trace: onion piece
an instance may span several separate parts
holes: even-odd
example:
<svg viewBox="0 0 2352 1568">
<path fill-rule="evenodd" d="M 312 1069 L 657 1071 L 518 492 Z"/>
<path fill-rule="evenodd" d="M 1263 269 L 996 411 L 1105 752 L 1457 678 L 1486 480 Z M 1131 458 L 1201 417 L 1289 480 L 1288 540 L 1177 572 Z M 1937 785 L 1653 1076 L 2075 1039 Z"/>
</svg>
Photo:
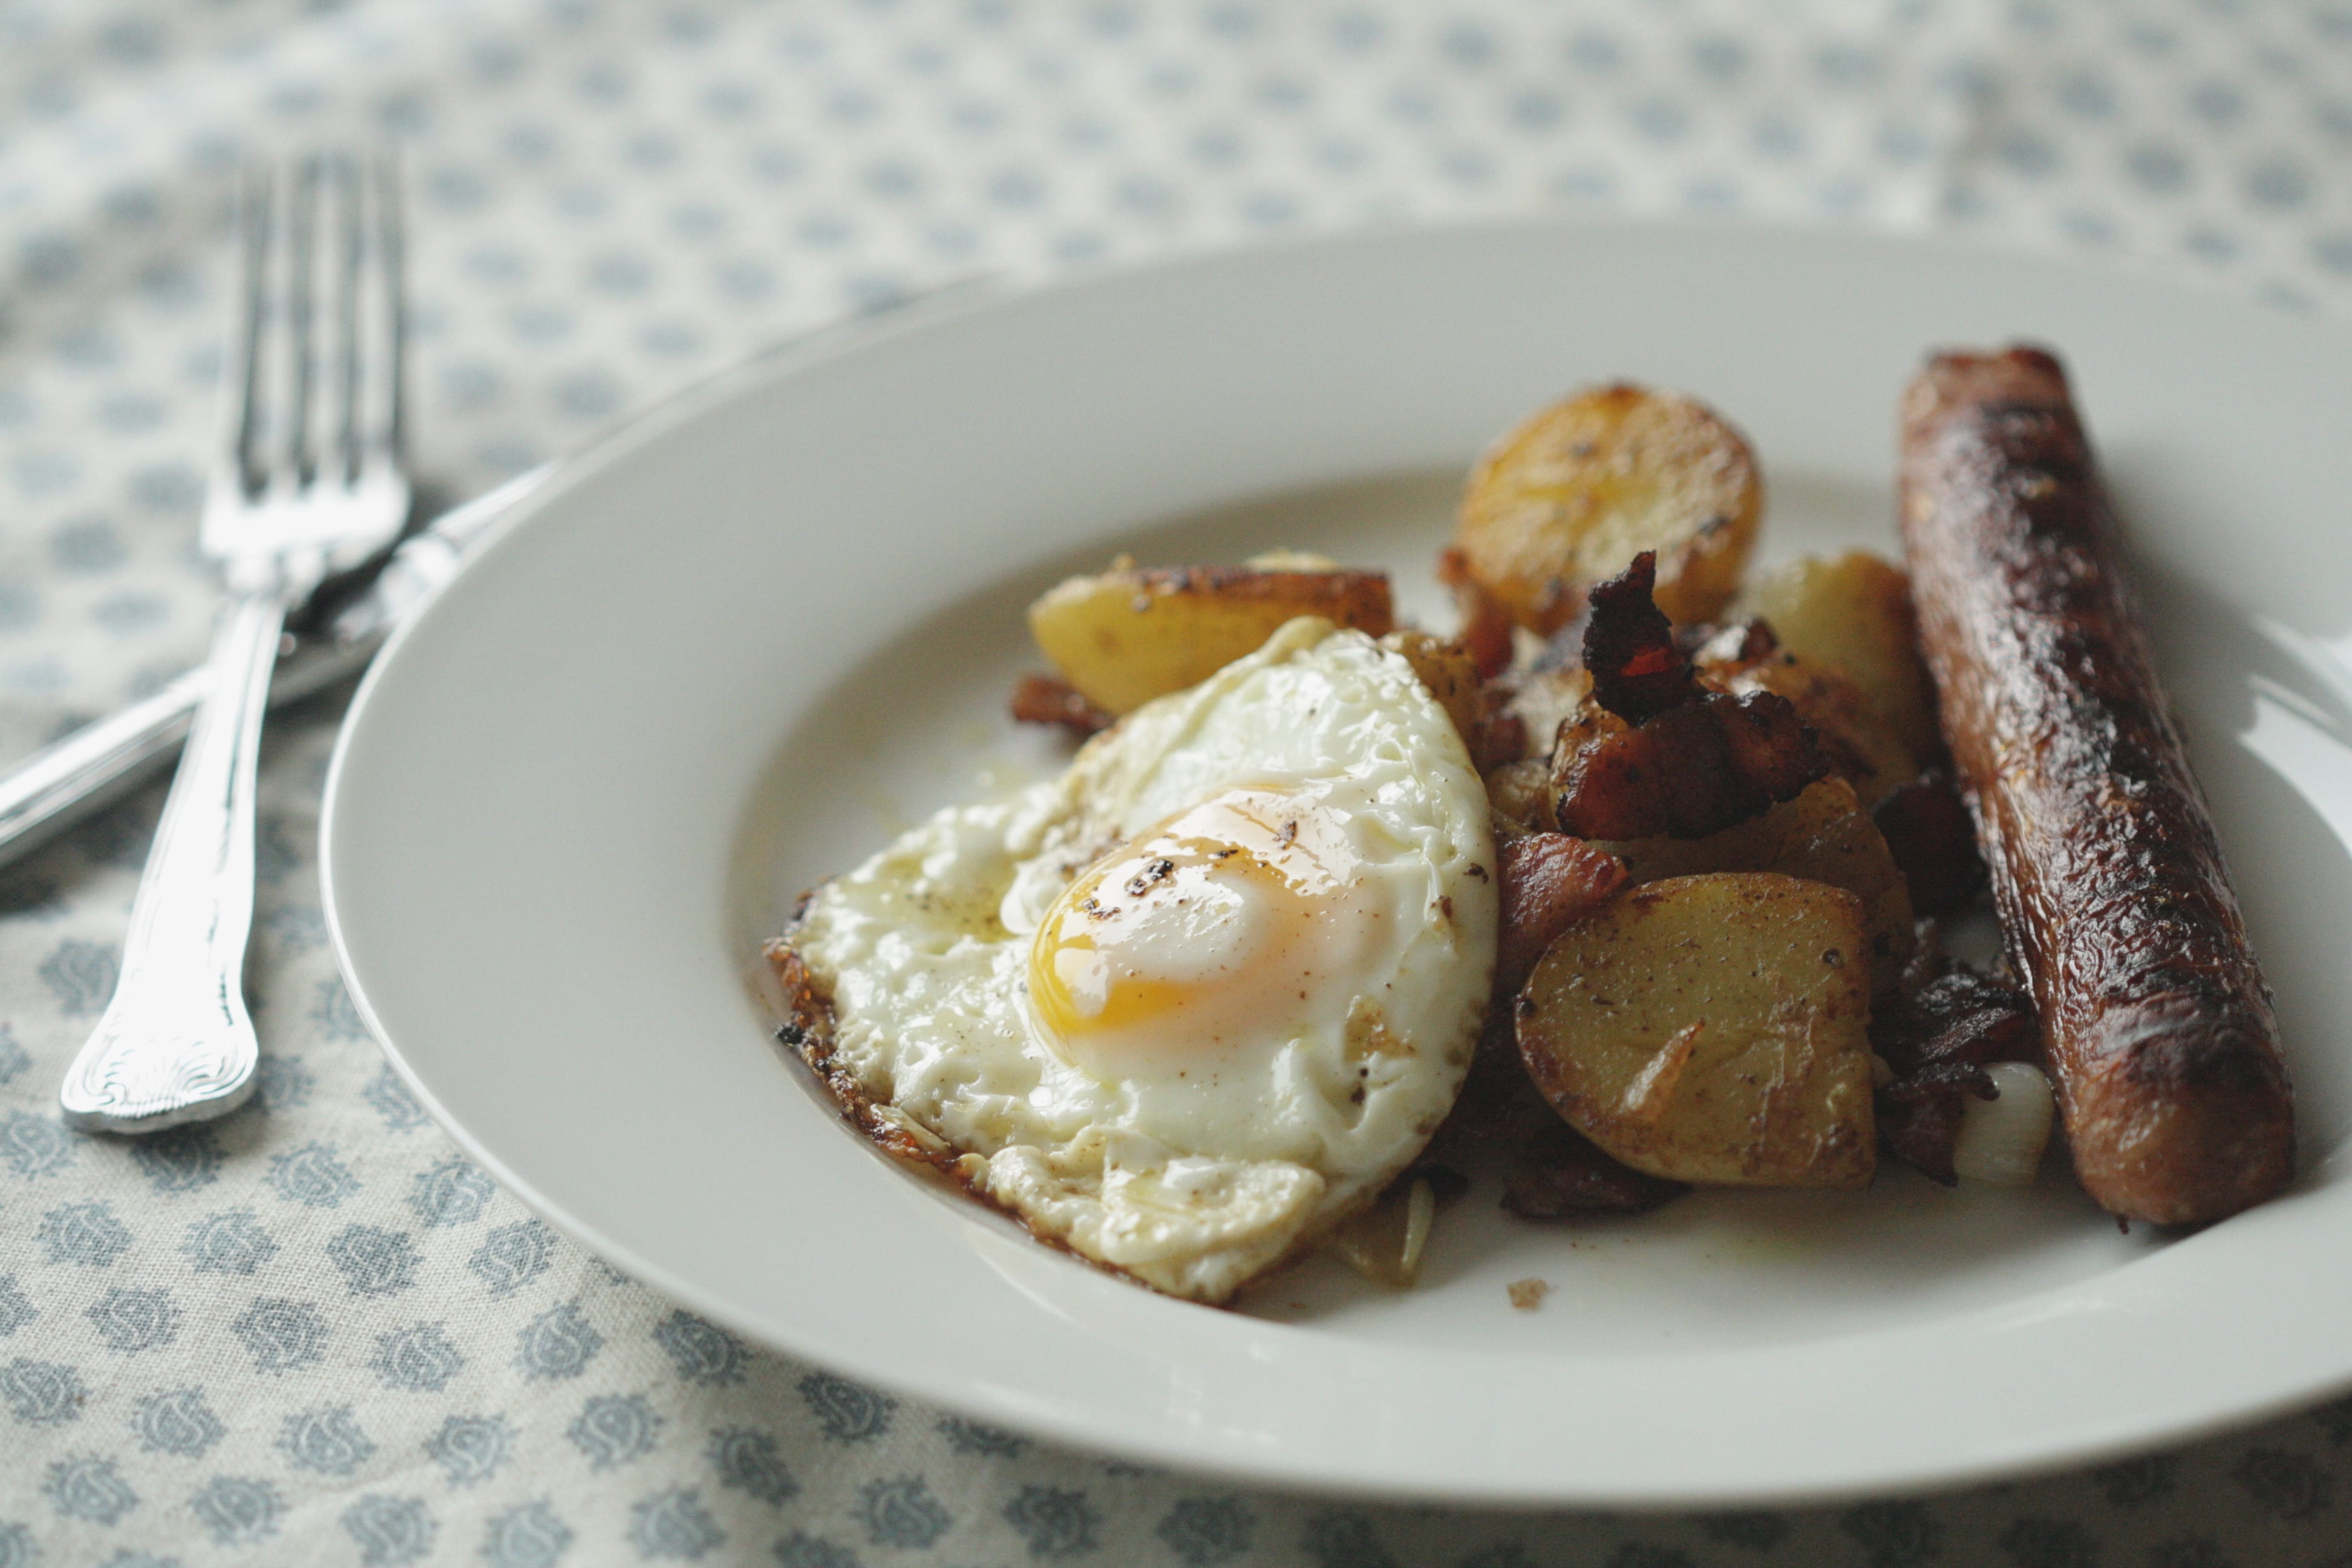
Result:
<svg viewBox="0 0 2352 1568">
<path fill-rule="evenodd" d="M 1407 1222 L 1401 1259 L 1402 1275 L 1409 1283 L 1417 1280 L 1422 1257 L 1433 1227 L 1436 1206 L 1434 1190 L 1428 1180 L 1417 1177 L 1412 1184 L 1408 1202 Z"/>
<path fill-rule="evenodd" d="M 2000 1096 L 1992 1100 L 1967 1099 L 1953 1151 L 1953 1169 L 1961 1179 L 2021 1189 L 2033 1184 L 2049 1139 L 2055 1102 L 2050 1081 L 2039 1068 L 2021 1062 L 1994 1062 L 1985 1068 Z"/>
</svg>

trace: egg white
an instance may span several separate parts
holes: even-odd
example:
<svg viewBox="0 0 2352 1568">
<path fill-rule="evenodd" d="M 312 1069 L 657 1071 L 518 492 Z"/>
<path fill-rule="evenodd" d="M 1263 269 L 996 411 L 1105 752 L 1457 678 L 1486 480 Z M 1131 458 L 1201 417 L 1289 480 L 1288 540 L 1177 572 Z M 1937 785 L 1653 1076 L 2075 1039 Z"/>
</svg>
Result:
<svg viewBox="0 0 2352 1568">
<path fill-rule="evenodd" d="M 825 1071 L 886 1121 L 957 1152 L 961 1178 L 1048 1239 L 1171 1294 L 1218 1302 L 1373 1199 L 1417 1154 L 1453 1104 L 1470 1059 L 1492 982 L 1497 911 L 1487 798 L 1454 727 L 1402 657 L 1362 635 L 1309 616 L 1198 686 L 1147 704 L 1086 745 L 1063 776 L 1003 803 L 950 807 L 813 895 L 786 941 L 833 1013 Z M 1171 819 L 1228 798 L 1273 805 L 1296 838 L 1332 846 L 1349 868 L 1343 905 L 1311 934 L 1330 958 L 1317 973 L 1242 973 L 1265 998 L 1225 1013 L 1262 1022 L 1204 1034 L 1197 1007 L 1101 1035 L 1056 1036 L 1029 994 L 1033 940 L 1075 878 Z"/>
</svg>

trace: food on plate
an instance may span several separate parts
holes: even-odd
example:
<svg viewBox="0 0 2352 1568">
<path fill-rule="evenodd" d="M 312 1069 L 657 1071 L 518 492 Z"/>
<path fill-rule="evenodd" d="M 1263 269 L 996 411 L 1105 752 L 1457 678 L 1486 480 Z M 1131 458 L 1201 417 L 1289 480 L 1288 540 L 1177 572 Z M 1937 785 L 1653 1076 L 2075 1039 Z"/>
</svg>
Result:
<svg viewBox="0 0 2352 1568">
<path fill-rule="evenodd" d="M 1840 669 L 1778 647 L 1769 622 L 1729 627 L 1732 636 L 1700 651 L 1700 672 L 1709 686 L 1738 700 L 1767 692 L 1785 701 L 1809 731 L 1830 768 L 1851 783 L 1867 807 L 1916 776 L 1922 764 L 1891 725 L 1885 721 L 1859 686 Z"/>
<path fill-rule="evenodd" d="M 1900 516 L 1925 654 L 1937 689 L 1943 732 L 1980 836 L 2011 962 L 2031 990 L 2077 1173 L 2093 1198 L 2117 1215 L 2174 1225 L 2216 1221 L 2282 1190 L 2294 1173 L 2294 1108 L 2269 994 L 2250 949 L 2208 814 L 2168 712 L 2121 563 L 2116 527 L 2059 363 L 2038 350 L 1935 356 L 1903 399 Z"/>
<path fill-rule="evenodd" d="M 1489 679 L 1504 672 L 1511 665 L 1516 650 L 1515 622 L 1507 606 L 1472 575 L 1465 557 L 1458 547 L 1448 546 L 1438 554 L 1436 576 L 1454 595 L 1459 624 L 1454 639 L 1472 659 L 1481 679 Z"/>
<path fill-rule="evenodd" d="M 1124 558 L 1101 574 L 1069 578 L 1038 599 L 1028 613 L 1032 636 L 1065 681 L 1093 706 L 1116 718 L 1153 699 L 1188 688 L 1262 645 L 1280 626 L 1299 616 L 1315 616 L 1380 637 L 1393 629 L 1391 588 L 1385 574 L 1343 570 L 1319 558 L 1275 553 L 1236 568 L 1139 568 Z"/>
<path fill-rule="evenodd" d="M 1916 946 L 1914 914 L 1906 879 L 1870 816 L 1863 812 L 1850 783 L 1832 775 L 1815 782 L 1793 798 L 1705 838 L 1686 839 L 1661 837 L 1591 847 L 1608 851 L 1625 867 L 1628 880 L 1637 884 L 1706 872 L 1769 871 L 1846 889 L 1861 900 L 1864 912 L 1864 954 L 1874 997 L 1894 992 Z"/>
<path fill-rule="evenodd" d="M 1584 661 L 1592 689 L 1559 729 L 1553 744 L 1550 825 L 1581 838 L 1621 839 L 1663 835 L 1694 838 L 1720 831 L 1797 794 L 1832 765 L 1792 703 L 1769 689 L 1728 690 L 1701 680 L 1651 598 L 1653 558 L 1644 552 L 1622 574 L 1595 586 L 1584 636 Z"/>
<path fill-rule="evenodd" d="M 1761 522 L 1763 492 L 1758 466 L 1743 437 L 1697 400 L 1621 383 L 1584 392 L 1541 410 L 1503 437 L 1478 459 L 1461 501 L 1454 542 L 1464 573 L 1528 630 L 1547 635 L 1575 620 L 1591 586 L 1619 574 L 1644 551 L 1656 555 L 1659 606 L 1678 624 L 1714 618 L 1735 594 Z"/>
<path fill-rule="evenodd" d="M 1794 558 L 1760 574 L 1741 592 L 1730 613 L 1735 620 L 1761 619 L 1769 624 L 1780 647 L 1810 665 L 1835 669 L 1859 688 L 1874 712 L 1917 758 L 1940 751 L 1933 689 L 1918 650 L 1916 616 L 1910 600 L 1908 578 L 1902 570 L 1867 551 L 1851 550 L 1834 556 Z"/>
<path fill-rule="evenodd" d="M 1948 773 L 1933 769 L 1880 798 L 1870 814 L 1905 881 L 1915 912 L 1923 917 L 1942 916 L 1961 909 L 1984 884 L 1985 869 L 1976 844 L 1974 825 Z"/>
<path fill-rule="evenodd" d="M 1954 1139 L 1951 1159 L 1955 1177 L 2006 1187 L 2030 1187 L 2037 1177 L 2053 1119 L 2054 1092 L 2045 1074 L 2031 1062 L 1996 1061 L 1984 1068 L 1993 1090 L 1991 1099 L 1971 1097 L 1963 1103 L 1961 1121 Z"/>
<path fill-rule="evenodd" d="M 1381 638 L 1382 645 L 1403 657 L 1418 679 L 1445 710 L 1467 747 L 1486 716 L 1486 704 L 1474 662 L 1457 644 L 1420 630 L 1409 629 L 1390 634 Z"/>
<path fill-rule="evenodd" d="M 1454 724 L 1402 653 L 1322 618 L 1302 617 L 1191 688 L 1142 706 L 1082 748 L 1064 774 L 1008 802 L 950 808 L 814 893 L 772 952 L 795 1006 L 799 1047 L 871 1136 L 937 1164 L 1045 1239 L 1173 1295 L 1216 1302 L 1367 1208 L 1413 1162 L 1453 1105 L 1479 1032 L 1493 973 L 1497 900 L 1488 802 Z"/>
<path fill-rule="evenodd" d="M 1056 677 L 1032 674 L 1017 682 L 1008 705 L 1011 716 L 1020 722 L 1058 726 L 1081 738 L 1095 734 L 1113 722 L 1113 716 L 1095 705 L 1067 682 Z"/>
<path fill-rule="evenodd" d="M 1994 977 L 1958 966 L 1946 972 L 1932 946 L 1926 946 L 1896 994 L 1877 999 L 1869 1028 L 1872 1046 L 1886 1067 L 1877 1091 L 1877 1125 L 1887 1150 L 1947 1186 L 1960 1178 L 1957 1144 L 1974 1105 L 2003 1098 L 2001 1080 L 1991 1070 L 1999 1063 L 2028 1065 L 2041 1051 L 2032 1005 L 2023 993 Z M 2031 1144 L 2037 1152 L 2047 1134 L 2051 1102 L 2044 1096 L 2007 1113 L 2019 1120 L 2039 1117 L 2043 1125 Z M 2021 1150 L 2030 1134 L 2020 1128 L 2008 1135 Z"/>
<path fill-rule="evenodd" d="M 1515 995 L 1560 931 L 1613 899 L 1628 879 L 1628 864 L 1605 847 L 1559 833 L 1533 832 L 1510 834 L 1499 843 L 1501 935 L 1498 941 L 1496 982 L 1498 992 Z"/>
<path fill-rule="evenodd" d="M 1712 1184 L 1845 1187 L 1866 1185 L 1875 1166 L 1866 942 L 1863 901 L 1843 889 L 1772 873 L 1710 873 L 1637 886 L 1562 932 L 1548 948 L 1517 1002 L 1518 1043 L 1531 1079 L 1572 1126 L 1619 1162 L 1656 1177 Z"/>
<path fill-rule="evenodd" d="M 1941 1184 L 2032 1184 L 2061 1105 L 2084 1185 L 2116 1214 L 2175 1223 L 2216 1218 L 2275 1190 L 2290 1171 L 2291 1110 L 2268 1003 L 2115 564 L 2113 528 L 2054 363 L 2023 352 L 1937 359 L 1906 401 L 1903 524 L 1914 574 L 1863 551 L 1785 563 L 1742 586 L 1762 502 L 1755 459 L 1732 426 L 1692 399 L 1617 384 L 1567 398 L 1506 436 L 1476 466 L 1437 571 L 1460 612 L 1453 634 L 1394 624 L 1387 576 L 1285 552 L 1234 567 L 1114 567 L 1044 594 L 1029 624 L 1055 672 L 1020 682 L 1012 712 L 1082 740 L 1063 775 L 1007 801 L 950 808 L 811 895 L 771 955 L 789 1002 L 786 1035 L 868 1137 L 942 1172 L 1048 1242 L 1170 1294 L 1213 1303 L 1318 1246 L 1389 1286 L 1413 1284 L 1466 1170 L 1499 1167 L 1503 1207 L 1542 1223 L 1637 1215 L 1700 1185 L 1857 1188 L 1884 1152 Z M 1937 919 L 1979 908 L 1988 870 L 2021 985 L 1946 955 Z"/>
<path fill-rule="evenodd" d="M 1444 1167 L 1419 1164 L 1393 1182 L 1375 1203 L 1339 1224 L 1327 1246 L 1360 1274 L 1399 1289 L 1416 1284 L 1438 1214 L 1465 1190 L 1467 1183 L 1456 1173 Z"/>
<path fill-rule="evenodd" d="M 1688 1184 L 1654 1176 L 1618 1162 L 1551 1111 L 1546 1104 L 1546 1121 L 1531 1128 L 1508 1165 L 1501 1207 L 1522 1218 L 1538 1221 L 1583 1220 L 1643 1214 L 1691 1191 Z"/>
</svg>

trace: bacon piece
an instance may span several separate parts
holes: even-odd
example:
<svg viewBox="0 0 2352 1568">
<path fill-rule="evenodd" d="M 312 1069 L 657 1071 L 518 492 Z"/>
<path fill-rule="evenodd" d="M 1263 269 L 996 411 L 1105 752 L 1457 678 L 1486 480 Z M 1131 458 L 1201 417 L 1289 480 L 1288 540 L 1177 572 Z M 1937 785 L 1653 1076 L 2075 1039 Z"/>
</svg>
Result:
<svg viewBox="0 0 2352 1568">
<path fill-rule="evenodd" d="M 1793 704 L 1770 690 L 1727 692 L 1703 685 L 1670 622 L 1652 600 L 1655 554 L 1643 552 L 1622 574 L 1591 589 L 1582 633 L 1582 658 L 1592 687 L 1571 717 L 1560 725 L 1553 749 L 1553 826 L 1576 837 L 1613 840 L 1665 835 L 1695 838 L 1722 830 L 1795 795 L 1831 767 Z"/>
<path fill-rule="evenodd" d="M 1591 588 L 1582 638 L 1582 660 L 1592 679 L 1592 695 L 1601 707 L 1635 725 L 1696 700 L 1699 694 L 1689 658 L 1676 642 L 1672 623 L 1654 604 L 1655 552 L 1643 552 L 1621 574 Z"/>
<path fill-rule="evenodd" d="M 1976 847 L 1974 828 L 1962 800 L 1947 775 L 1937 771 L 1895 789 L 1877 803 L 1871 815 L 1906 882 L 1915 912 L 1923 917 L 1940 916 L 1961 907 L 1985 880 L 1985 868 Z"/>
<path fill-rule="evenodd" d="M 1666 835 L 1685 838 L 1702 837 L 1739 823 L 1797 795 L 1831 767 L 1791 704 L 1772 692 L 1758 691 L 1734 696 L 1706 690 L 1696 701 L 1666 711 L 1636 727 L 1591 703 L 1562 730 L 1553 755 L 1553 820 L 1561 831 L 1581 837 L 1612 840 Z"/>
<path fill-rule="evenodd" d="M 1499 850 L 1500 924 L 1495 994 L 1505 1003 L 1516 994 L 1551 941 L 1570 923 L 1604 904 L 1622 888 L 1628 876 L 1626 865 L 1616 857 L 1580 839 L 1560 834 L 1535 833 L 1505 841 Z"/>
<path fill-rule="evenodd" d="M 2035 1060 L 2039 1046 L 2032 1005 L 2022 993 L 1990 976 L 1957 966 L 1911 996 L 1876 1005 L 1870 1026 L 1870 1042 L 1895 1076 L 1876 1093 L 1877 1123 L 1882 1141 L 1891 1152 L 1947 1186 L 1957 1183 L 1952 1156 L 1966 1097 L 1994 1098 L 1994 1086 L 1983 1068 L 1993 1060 Z"/>
<path fill-rule="evenodd" d="M 1491 679 L 1509 667 L 1514 654 L 1513 620 L 1507 606 L 1471 575 L 1465 555 L 1457 548 L 1449 546 L 1439 553 L 1436 575 L 1440 583 L 1454 592 L 1462 624 L 1456 639 L 1474 661 L 1479 679 Z"/>
</svg>

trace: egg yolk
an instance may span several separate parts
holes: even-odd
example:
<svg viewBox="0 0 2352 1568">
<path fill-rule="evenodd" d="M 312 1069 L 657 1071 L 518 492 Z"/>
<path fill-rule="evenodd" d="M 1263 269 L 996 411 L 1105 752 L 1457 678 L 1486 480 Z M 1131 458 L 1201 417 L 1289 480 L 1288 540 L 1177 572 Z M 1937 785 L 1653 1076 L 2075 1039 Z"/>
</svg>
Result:
<svg viewBox="0 0 2352 1568">
<path fill-rule="evenodd" d="M 1381 910 L 1369 906 L 1344 817 L 1327 805 L 1276 789 L 1237 789 L 1188 809 L 1115 851 L 1080 875 L 1055 900 L 1034 936 L 1027 977 L 1033 1014 L 1047 1047 L 1067 1063 L 1104 1079 L 1184 1072 L 1239 1046 L 1294 1038 L 1309 1020 L 1345 1012 L 1354 994 L 1336 994 L 1381 937 Z"/>
</svg>

